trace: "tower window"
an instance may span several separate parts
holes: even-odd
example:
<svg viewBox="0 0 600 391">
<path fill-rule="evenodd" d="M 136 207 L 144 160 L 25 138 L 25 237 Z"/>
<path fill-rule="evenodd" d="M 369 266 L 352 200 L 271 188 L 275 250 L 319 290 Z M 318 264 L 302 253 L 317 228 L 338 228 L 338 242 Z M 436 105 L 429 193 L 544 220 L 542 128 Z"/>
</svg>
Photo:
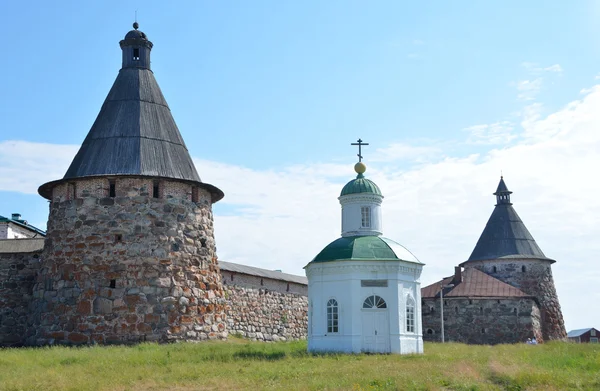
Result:
<svg viewBox="0 0 600 391">
<path fill-rule="evenodd" d="M 192 187 L 192 202 L 197 203 L 198 201 L 198 188 L 196 187 Z"/>
<path fill-rule="evenodd" d="M 140 58 L 140 53 L 139 48 L 134 48 L 133 51 L 133 60 L 138 61 Z"/>
<path fill-rule="evenodd" d="M 109 183 L 109 197 L 115 197 L 116 195 L 116 184 L 114 180 L 110 180 Z"/>
<path fill-rule="evenodd" d="M 370 228 L 371 226 L 371 208 L 367 206 L 362 206 L 361 209 L 361 227 L 364 228 Z"/>
<path fill-rule="evenodd" d="M 523 265 L 521 269 L 523 271 L 521 272 L 526 272 L 526 266 Z"/>
<path fill-rule="evenodd" d="M 495 266 L 494 265 L 492 269 L 493 273 L 496 273 L 497 271 L 497 267 Z"/>
<path fill-rule="evenodd" d="M 159 198 L 159 183 L 158 181 L 154 181 L 153 184 L 153 192 L 152 194 L 153 198 Z"/>
<path fill-rule="evenodd" d="M 334 299 L 330 299 L 327 304 L 327 333 L 336 333 L 339 331 L 338 322 L 338 302 Z"/>
<path fill-rule="evenodd" d="M 116 288 L 116 281 L 115 279 L 111 279 L 110 282 L 110 288 Z"/>
<path fill-rule="evenodd" d="M 434 334 L 434 330 L 430 328 L 427 329 L 427 334 L 431 335 Z"/>
</svg>

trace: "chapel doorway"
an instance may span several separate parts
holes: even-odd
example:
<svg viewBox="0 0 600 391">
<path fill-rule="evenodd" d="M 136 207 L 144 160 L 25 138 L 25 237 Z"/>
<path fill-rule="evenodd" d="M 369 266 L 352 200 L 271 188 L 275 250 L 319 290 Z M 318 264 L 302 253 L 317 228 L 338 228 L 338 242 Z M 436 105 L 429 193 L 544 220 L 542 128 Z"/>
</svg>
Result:
<svg viewBox="0 0 600 391">
<path fill-rule="evenodd" d="M 389 314 L 386 302 L 379 296 L 375 295 L 371 295 L 364 300 L 362 308 L 362 351 L 373 353 L 390 353 L 389 320 Z"/>
</svg>

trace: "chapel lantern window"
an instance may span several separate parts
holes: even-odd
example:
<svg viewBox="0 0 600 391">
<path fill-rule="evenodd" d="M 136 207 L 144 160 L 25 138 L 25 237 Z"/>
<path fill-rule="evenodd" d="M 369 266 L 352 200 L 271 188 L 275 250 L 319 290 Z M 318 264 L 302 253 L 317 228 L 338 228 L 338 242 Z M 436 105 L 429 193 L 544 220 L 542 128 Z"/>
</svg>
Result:
<svg viewBox="0 0 600 391">
<path fill-rule="evenodd" d="M 364 228 L 370 228 L 371 226 L 371 208 L 368 206 L 362 206 L 361 209 L 361 227 Z"/>
</svg>

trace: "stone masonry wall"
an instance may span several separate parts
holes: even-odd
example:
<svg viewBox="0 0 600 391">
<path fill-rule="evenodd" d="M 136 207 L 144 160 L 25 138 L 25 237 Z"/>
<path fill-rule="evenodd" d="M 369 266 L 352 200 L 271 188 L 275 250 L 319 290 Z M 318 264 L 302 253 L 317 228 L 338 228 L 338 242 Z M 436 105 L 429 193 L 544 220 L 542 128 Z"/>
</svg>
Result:
<svg viewBox="0 0 600 391">
<path fill-rule="evenodd" d="M 28 307 L 32 297 L 32 291 L 36 274 L 39 270 L 40 263 L 39 260 L 40 252 L 33 253 L 18 253 L 0 254 L 0 346 L 4 347 L 19 346 L 23 344 L 23 337 L 26 332 L 28 313 Z"/>
<path fill-rule="evenodd" d="M 519 343 L 533 337 L 541 340 L 542 334 L 540 319 L 540 313 L 537 305 L 533 299 L 483 298 L 444 298 L 444 328 L 445 340 L 473 344 Z M 424 341 L 441 341 L 440 298 L 436 299 L 424 299 L 422 303 L 423 335 Z"/>
<path fill-rule="evenodd" d="M 108 197 L 109 178 L 97 178 L 73 181 L 55 187 L 50 208 L 47 237 L 42 258 L 42 266 L 35 285 L 27 343 L 36 345 L 51 344 L 125 343 L 143 341 L 197 340 L 226 337 L 225 301 L 216 255 L 210 194 L 196 187 L 197 202 L 192 202 L 192 185 L 175 181 L 161 180 L 159 198 L 153 196 L 152 181 L 147 178 L 119 177 L 116 181 L 116 197 Z M 186 190 L 185 198 L 169 196 L 182 193 L 182 189 Z"/>
<path fill-rule="evenodd" d="M 227 302 L 226 310 L 229 333 L 239 335 L 250 340 L 279 341 L 306 339 L 308 327 L 308 299 L 306 294 L 292 293 L 287 290 L 287 282 L 240 274 L 236 274 L 233 281 L 236 285 L 231 285 L 231 281 L 223 285 Z M 308 288 L 301 284 L 290 282 L 290 290 L 301 291 Z M 224 281 L 230 277 L 229 273 L 223 273 Z"/>
<path fill-rule="evenodd" d="M 474 267 L 493 277 L 518 288 L 529 295 L 536 297 L 539 303 L 541 318 L 543 338 L 539 340 L 562 340 L 566 339 L 566 331 L 560 305 L 558 299 L 553 279 L 550 261 L 530 259 L 519 259 L 503 260 L 499 259 L 492 261 L 486 261 L 470 262 L 466 267 Z"/>
</svg>

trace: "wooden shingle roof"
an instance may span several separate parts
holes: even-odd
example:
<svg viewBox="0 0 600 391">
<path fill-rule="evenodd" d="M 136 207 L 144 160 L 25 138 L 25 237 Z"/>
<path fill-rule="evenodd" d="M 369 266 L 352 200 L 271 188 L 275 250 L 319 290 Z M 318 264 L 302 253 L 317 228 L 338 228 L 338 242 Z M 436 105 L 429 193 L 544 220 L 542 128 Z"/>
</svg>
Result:
<svg viewBox="0 0 600 391">
<path fill-rule="evenodd" d="M 202 183 L 189 153 L 165 99 L 150 67 L 149 57 L 152 44 L 147 40 L 145 35 L 137 30 L 131 30 L 144 35 L 130 37 L 120 42 L 123 53 L 123 66 L 106 98 L 92 127 L 62 180 L 97 176 L 128 175 L 175 179 L 193 182 L 206 189 L 212 194 L 213 203 L 224 197 L 222 191 L 211 185 Z M 40 186 L 39 193 L 49 199 L 51 188 L 60 180 Z M 129 56 L 132 47 L 137 51 L 138 60 L 132 60 Z"/>
<path fill-rule="evenodd" d="M 554 261 L 546 257 L 520 218 L 510 202 L 510 193 L 502 177 L 495 194 L 498 201 L 470 257 L 461 266 L 467 264 L 472 261 L 513 258 L 524 258 L 541 259 Z"/>
</svg>

